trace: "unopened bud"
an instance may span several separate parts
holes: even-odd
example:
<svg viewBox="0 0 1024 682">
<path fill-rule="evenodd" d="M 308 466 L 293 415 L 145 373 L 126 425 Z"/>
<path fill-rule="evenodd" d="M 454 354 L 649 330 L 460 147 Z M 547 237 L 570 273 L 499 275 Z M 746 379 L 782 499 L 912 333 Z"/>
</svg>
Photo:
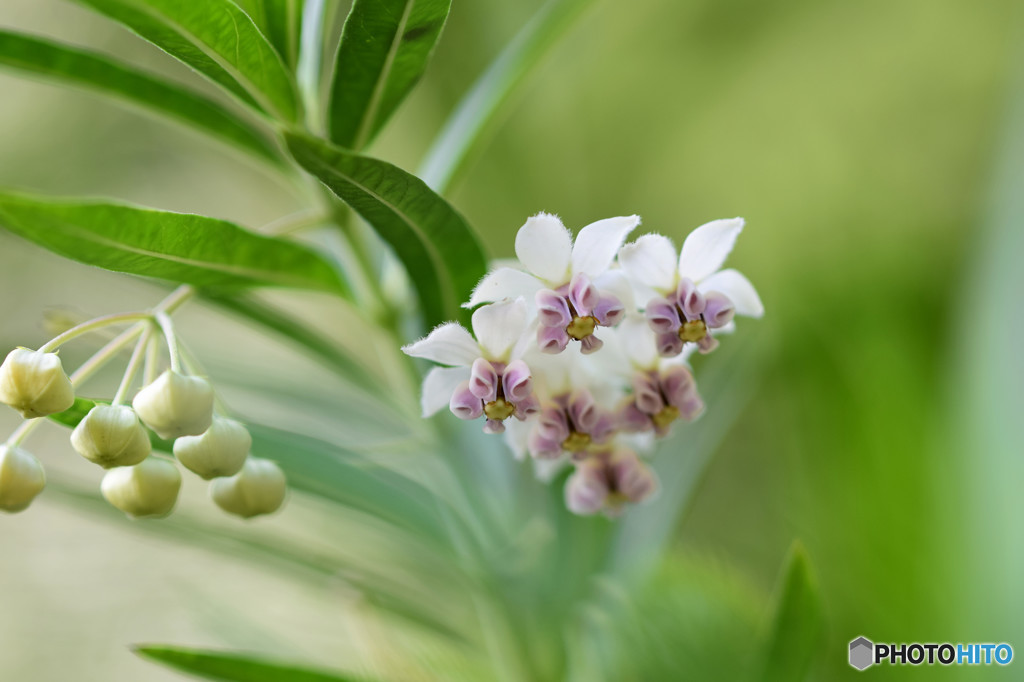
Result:
<svg viewBox="0 0 1024 682">
<path fill-rule="evenodd" d="M 138 464 L 147 458 L 151 451 L 150 439 L 134 410 L 130 407 L 121 405 L 96 405 L 79 423 L 72 432 L 71 443 L 75 450 L 85 458 L 105 468 L 124 467 Z"/>
<path fill-rule="evenodd" d="M 176 502 L 181 484 L 181 474 L 173 463 L 165 459 L 157 457 L 150 457 L 135 466 L 111 469 L 104 477 L 101 484 L 101 492 L 110 504 L 134 518 L 166 516 L 172 510 Z"/>
<path fill-rule="evenodd" d="M 207 380 L 198 377 L 186 376 L 168 369 L 155 381 L 141 390 L 133 401 L 133 405 L 143 422 L 163 439 L 169 440 L 184 436 L 197 436 L 203 434 L 212 424 L 214 393 Z"/>
<path fill-rule="evenodd" d="M 40 461 L 30 453 L 17 447 L 0 444 L 0 509 L 14 513 L 26 509 L 32 501 L 44 488 L 46 479 L 44 470 Z"/>
<path fill-rule="evenodd" d="M 14 408 L 26 418 L 42 417 L 68 410 L 74 403 L 74 389 L 63 369 L 61 360 L 56 353 L 45 353 L 24 348 L 19 348 L 10 352 L 0 367 L 0 401 Z"/>
<path fill-rule="evenodd" d="M 214 418 L 211 427 L 200 436 L 186 436 L 176 439 L 173 448 L 174 454 L 186 468 L 207 480 L 219 477 L 232 476 L 242 469 L 252 444 L 252 439 L 247 429 L 239 422 L 218 416 Z"/>
<path fill-rule="evenodd" d="M 229 478 L 221 478 L 211 481 L 210 494 L 215 503 L 226 512 L 247 518 L 276 511 L 284 501 L 286 490 L 286 480 L 284 474 L 277 464 L 269 460 L 249 457 L 239 473 Z"/>
</svg>

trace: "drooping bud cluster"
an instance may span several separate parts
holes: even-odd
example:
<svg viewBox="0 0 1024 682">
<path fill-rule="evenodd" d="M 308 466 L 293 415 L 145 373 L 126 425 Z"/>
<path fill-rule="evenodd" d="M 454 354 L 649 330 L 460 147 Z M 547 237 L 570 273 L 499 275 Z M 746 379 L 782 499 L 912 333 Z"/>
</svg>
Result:
<svg viewBox="0 0 1024 682">
<path fill-rule="evenodd" d="M 113 358 L 122 347 L 141 335 L 113 402 L 83 401 L 92 406 L 71 432 L 71 445 L 84 458 L 107 469 L 100 490 L 109 503 L 133 518 L 166 516 L 175 507 L 183 478 L 170 453 L 188 469 L 211 483 L 210 493 L 217 505 L 227 512 L 247 518 L 276 511 L 284 501 L 286 490 L 285 474 L 271 461 L 250 457 L 252 439 L 247 429 L 239 422 L 214 414 L 214 390 L 206 379 L 182 372 L 170 320 L 161 313 L 114 315 L 111 319 L 136 321 L 138 332 L 122 334 L 126 342 L 102 350 L 82 367 L 93 369 Z M 0 400 L 32 420 L 67 410 L 76 404 L 74 388 L 55 352 L 46 352 L 75 336 L 102 327 L 103 317 L 63 333 L 38 351 L 20 348 L 10 353 L 0 369 Z M 42 464 L 19 445 L 39 421 L 27 421 L 0 448 L 0 509 L 13 513 L 25 509 L 46 484 Z M 166 338 L 171 367 L 141 387 L 130 406 L 123 404 L 151 344 L 157 343 L 151 333 L 158 323 Z M 145 376 L 155 376 L 158 370 L 147 356 Z M 169 453 L 165 455 L 154 455 L 153 433 L 160 447 Z"/>
<path fill-rule="evenodd" d="M 573 237 L 556 216 L 542 213 L 526 221 L 515 239 L 516 265 L 496 268 L 477 285 L 465 307 L 473 308 L 472 333 L 455 323 L 444 324 L 402 351 L 438 363 L 424 378 L 422 397 L 423 416 L 430 416 L 447 405 L 459 419 L 483 419 L 486 433 L 505 433 L 506 441 L 517 457 L 528 453 L 540 463 L 565 462 L 576 467 L 566 484 L 566 505 L 577 514 L 619 514 L 625 504 L 650 498 L 659 487 L 653 470 L 634 452 L 655 437 L 668 436 L 675 421 L 694 421 L 706 408 L 687 360 L 695 350 L 708 354 L 720 344 L 715 336 L 733 331 L 735 316 L 761 317 L 764 309 L 752 284 L 736 270 L 720 270 L 745 223 L 739 218 L 709 222 L 690 233 L 678 255 L 670 239 L 651 233 L 625 245 L 626 237 L 641 223 L 637 216 L 612 218 L 589 224 Z M 579 353 L 569 350 L 578 341 Z"/>
</svg>

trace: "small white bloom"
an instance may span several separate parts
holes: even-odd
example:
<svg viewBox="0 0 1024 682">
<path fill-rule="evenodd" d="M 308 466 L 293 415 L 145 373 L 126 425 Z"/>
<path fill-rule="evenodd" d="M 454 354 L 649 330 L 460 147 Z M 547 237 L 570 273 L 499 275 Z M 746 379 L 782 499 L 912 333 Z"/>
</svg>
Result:
<svg viewBox="0 0 1024 682">
<path fill-rule="evenodd" d="M 71 435 L 71 444 L 77 452 L 87 459 L 105 468 L 124 467 L 138 464 L 147 458 L 151 451 L 151 443 L 147 433 L 133 409 L 122 405 L 96 405 L 77 425 Z"/>
<path fill-rule="evenodd" d="M 74 402 L 74 389 L 63 369 L 61 360 L 56 353 L 45 353 L 24 348 L 19 348 L 10 352 L 0 367 L 0 401 L 14 408 L 26 418 L 37 418 L 61 412 L 70 408 Z"/>
<path fill-rule="evenodd" d="M 41 463 L 36 457 L 21 448 L 0 444 L 0 509 L 12 513 L 18 512 L 27 508 L 35 497 L 43 490 L 46 480 L 45 472 Z"/>
<path fill-rule="evenodd" d="M 450 366 L 432 369 L 424 379 L 422 398 L 423 416 L 430 416 L 447 405 L 455 415 L 463 419 L 474 419 L 486 415 L 486 431 L 496 433 L 504 432 L 504 419 L 514 416 L 522 421 L 538 408 L 532 388 L 532 375 L 529 367 L 520 357 L 525 345 L 523 341 L 528 327 L 528 311 L 522 297 L 515 300 L 482 306 L 472 314 L 472 327 L 476 338 L 458 323 L 450 323 L 439 326 L 426 337 L 402 348 L 406 354 Z"/>
<path fill-rule="evenodd" d="M 634 242 L 623 246 L 618 257 L 621 266 L 632 282 L 638 298 L 647 301 L 645 312 L 650 328 L 656 332 L 659 355 L 669 357 L 682 353 L 685 343 L 695 343 L 701 352 L 710 352 L 718 345 L 711 332 L 727 332 L 732 330 L 732 319 L 735 314 L 757 318 L 763 315 L 764 309 L 755 289 L 747 279 L 736 270 L 720 270 L 745 224 L 742 218 L 711 221 L 695 229 L 686 239 L 676 263 L 674 246 L 668 238 L 657 234 L 644 235 Z"/>
<path fill-rule="evenodd" d="M 477 285 L 466 307 L 522 296 L 535 301 L 539 314 L 538 344 L 545 352 L 560 353 L 573 340 L 581 342 L 581 352 L 590 353 L 599 349 L 602 343 L 593 335 L 596 327 L 617 325 L 630 301 L 624 300 L 616 283 L 618 274 L 609 270 L 625 238 L 641 222 L 638 216 L 618 217 L 598 221 L 581 229 L 574 242 L 569 232 L 556 216 L 542 213 L 529 219 L 518 231 L 515 244 L 516 253 L 523 269 L 500 267 L 489 274 Z"/>
<path fill-rule="evenodd" d="M 249 457 L 240 472 L 232 477 L 214 479 L 210 485 L 210 494 L 215 503 L 226 512 L 245 518 L 272 513 L 279 509 L 285 499 L 287 487 L 284 473 L 277 464 L 269 460 Z"/>
<path fill-rule="evenodd" d="M 138 465 L 111 469 L 105 475 L 101 484 L 101 492 L 109 503 L 133 518 L 154 517 L 161 517 L 170 513 L 176 503 L 181 484 L 181 475 L 177 467 L 170 461 L 157 457 L 149 457 Z"/>
<path fill-rule="evenodd" d="M 239 422 L 216 415 L 209 429 L 200 436 L 182 436 L 174 442 L 173 451 L 178 460 L 188 469 L 207 480 L 219 477 L 231 476 L 239 472 L 243 466 L 252 444 L 252 438 L 245 426 Z"/>
<path fill-rule="evenodd" d="M 168 369 L 151 384 L 143 388 L 133 400 L 133 406 L 143 422 L 163 439 L 168 440 L 184 436 L 198 436 L 205 432 L 212 424 L 214 396 L 212 388 L 205 379 L 194 376 L 185 376 Z"/>
<path fill-rule="evenodd" d="M 602 511 L 608 516 L 618 516 L 627 503 L 638 503 L 651 498 L 658 490 L 658 480 L 652 469 L 638 458 L 636 454 L 628 450 L 618 450 L 589 457 L 576 465 L 576 469 L 566 482 L 565 498 L 568 509 L 578 515 L 590 515 Z"/>
</svg>

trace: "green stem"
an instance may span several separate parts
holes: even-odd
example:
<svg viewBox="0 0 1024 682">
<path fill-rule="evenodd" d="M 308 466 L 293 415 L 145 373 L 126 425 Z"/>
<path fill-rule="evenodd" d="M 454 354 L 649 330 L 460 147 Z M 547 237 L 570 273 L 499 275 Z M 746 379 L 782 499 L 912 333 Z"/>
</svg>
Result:
<svg viewBox="0 0 1024 682">
<path fill-rule="evenodd" d="M 155 313 L 154 317 L 164 336 L 167 344 L 171 370 L 177 373 L 181 373 L 181 358 L 176 336 L 174 331 L 172 322 L 166 313 L 162 311 Z"/>
<path fill-rule="evenodd" d="M 65 343 L 85 334 L 117 324 L 148 319 L 152 316 L 150 312 L 133 312 L 100 317 L 78 325 L 55 337 L 39 348 L 39 352 L 53 352 Z"/>
<path fill-rule="evenodd" d="M 153 333 L 152 326 L 148 324 L 140 339 L 137 343 L 126 368 L 125 373 L 112 401 L 112 405 L 121 405 L 123 402 L 142 364 Z"/>
</svg>

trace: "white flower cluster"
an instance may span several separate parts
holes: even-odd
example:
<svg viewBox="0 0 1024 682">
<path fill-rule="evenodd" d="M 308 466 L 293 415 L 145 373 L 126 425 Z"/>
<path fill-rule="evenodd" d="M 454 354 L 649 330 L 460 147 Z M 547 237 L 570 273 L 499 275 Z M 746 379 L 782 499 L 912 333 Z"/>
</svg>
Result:
<svg viewBox="0 0 1024 682">
<path fill-rule="evenodd" d="M 734 316 L 762 317 L 764 309 L 752 284 L 735 269 L 720 270 L 745 222 L 739 218 L 713 221 L 697 228 L 686 238 L 679 255 L 669 238 L 651 233 L 624 245 L 627 236 L 641 223 L 638 216 L 604 219 L 582 228 L 575 239 L 556 216 L 542 213 L 529 219 L 519 230 L 515 239 L 516 263 L 495 268 L 477 285 L 465 307 L 473 308 L 472 333 L 453 321 L 435 328 L 428 336 L 402 348 L 406 354 L 438 363 L 424 378 L 421 401 L 425 417 L 447 406 L 459 419 L 483 419 L 485 433 L 501 434 L 518 458 L 530 453 L 546 476 L 569 462 L 576 468 L 567 481 L 565 496 L 569 509 L 578 514 L 617 514 L 627 502 L 647 500 L 658 488 L 655 474 L 636 453 L 649 450 L 654 438 L 667 436 L 675 420 L 692 421 L 705 409 L 687 360 L 692 352 L 711 353 L 719 344 L 718 336 L 734 330 Z M 577 343 L 579 352 L 566 350 Z"/>
<path fill-rule="evenodd" d="M 86 459 L 108 470 L 101 483 L 101 492 L 108 502 L 131 517 L 161 517 L 170 513 L 176 503 L 183 478 L 172 457 L 153 454 L 150 430 L 165 441 L 172 440 L 174 457 L 186 468 L 210 482 L 210 494 L 215 503 L 229 513 L 247 517 L 275 512 L 285 500 L 286 487 L 284 474 L 274 462 L 253 458 L 249 453 L 253 439 L 241 423 L 214 413 L 214 390 L 204 378 L 183 373 L 175 359 L 176 345 L 167 338 L 173 366 L 142 387 L 128 406 L 120 403 L 132 383 L 141 358 L 154 341 L 147 330 L 138 344 L 113 404 L 96 403 L 74 428 L 70 438 L 73 448 Z M 37 351 L 19 348 L 11 352 L 0 367 L 0 401 L 19 411 L 26 419 L 36 420 L 71 409 L 75 403 L 75 390 L 56 352 L 48 352 L 57 343 L 50 342 Z M 27 508 L 45 486 L 45 473 L 40 460 L 21 447 L 21 442 L 37 422 L 25 422 L 0 449 L 0 509 L 14 513 Z M 97 326 L 94 322 L 81 326 L 88 331 Z"/>
</svg>

